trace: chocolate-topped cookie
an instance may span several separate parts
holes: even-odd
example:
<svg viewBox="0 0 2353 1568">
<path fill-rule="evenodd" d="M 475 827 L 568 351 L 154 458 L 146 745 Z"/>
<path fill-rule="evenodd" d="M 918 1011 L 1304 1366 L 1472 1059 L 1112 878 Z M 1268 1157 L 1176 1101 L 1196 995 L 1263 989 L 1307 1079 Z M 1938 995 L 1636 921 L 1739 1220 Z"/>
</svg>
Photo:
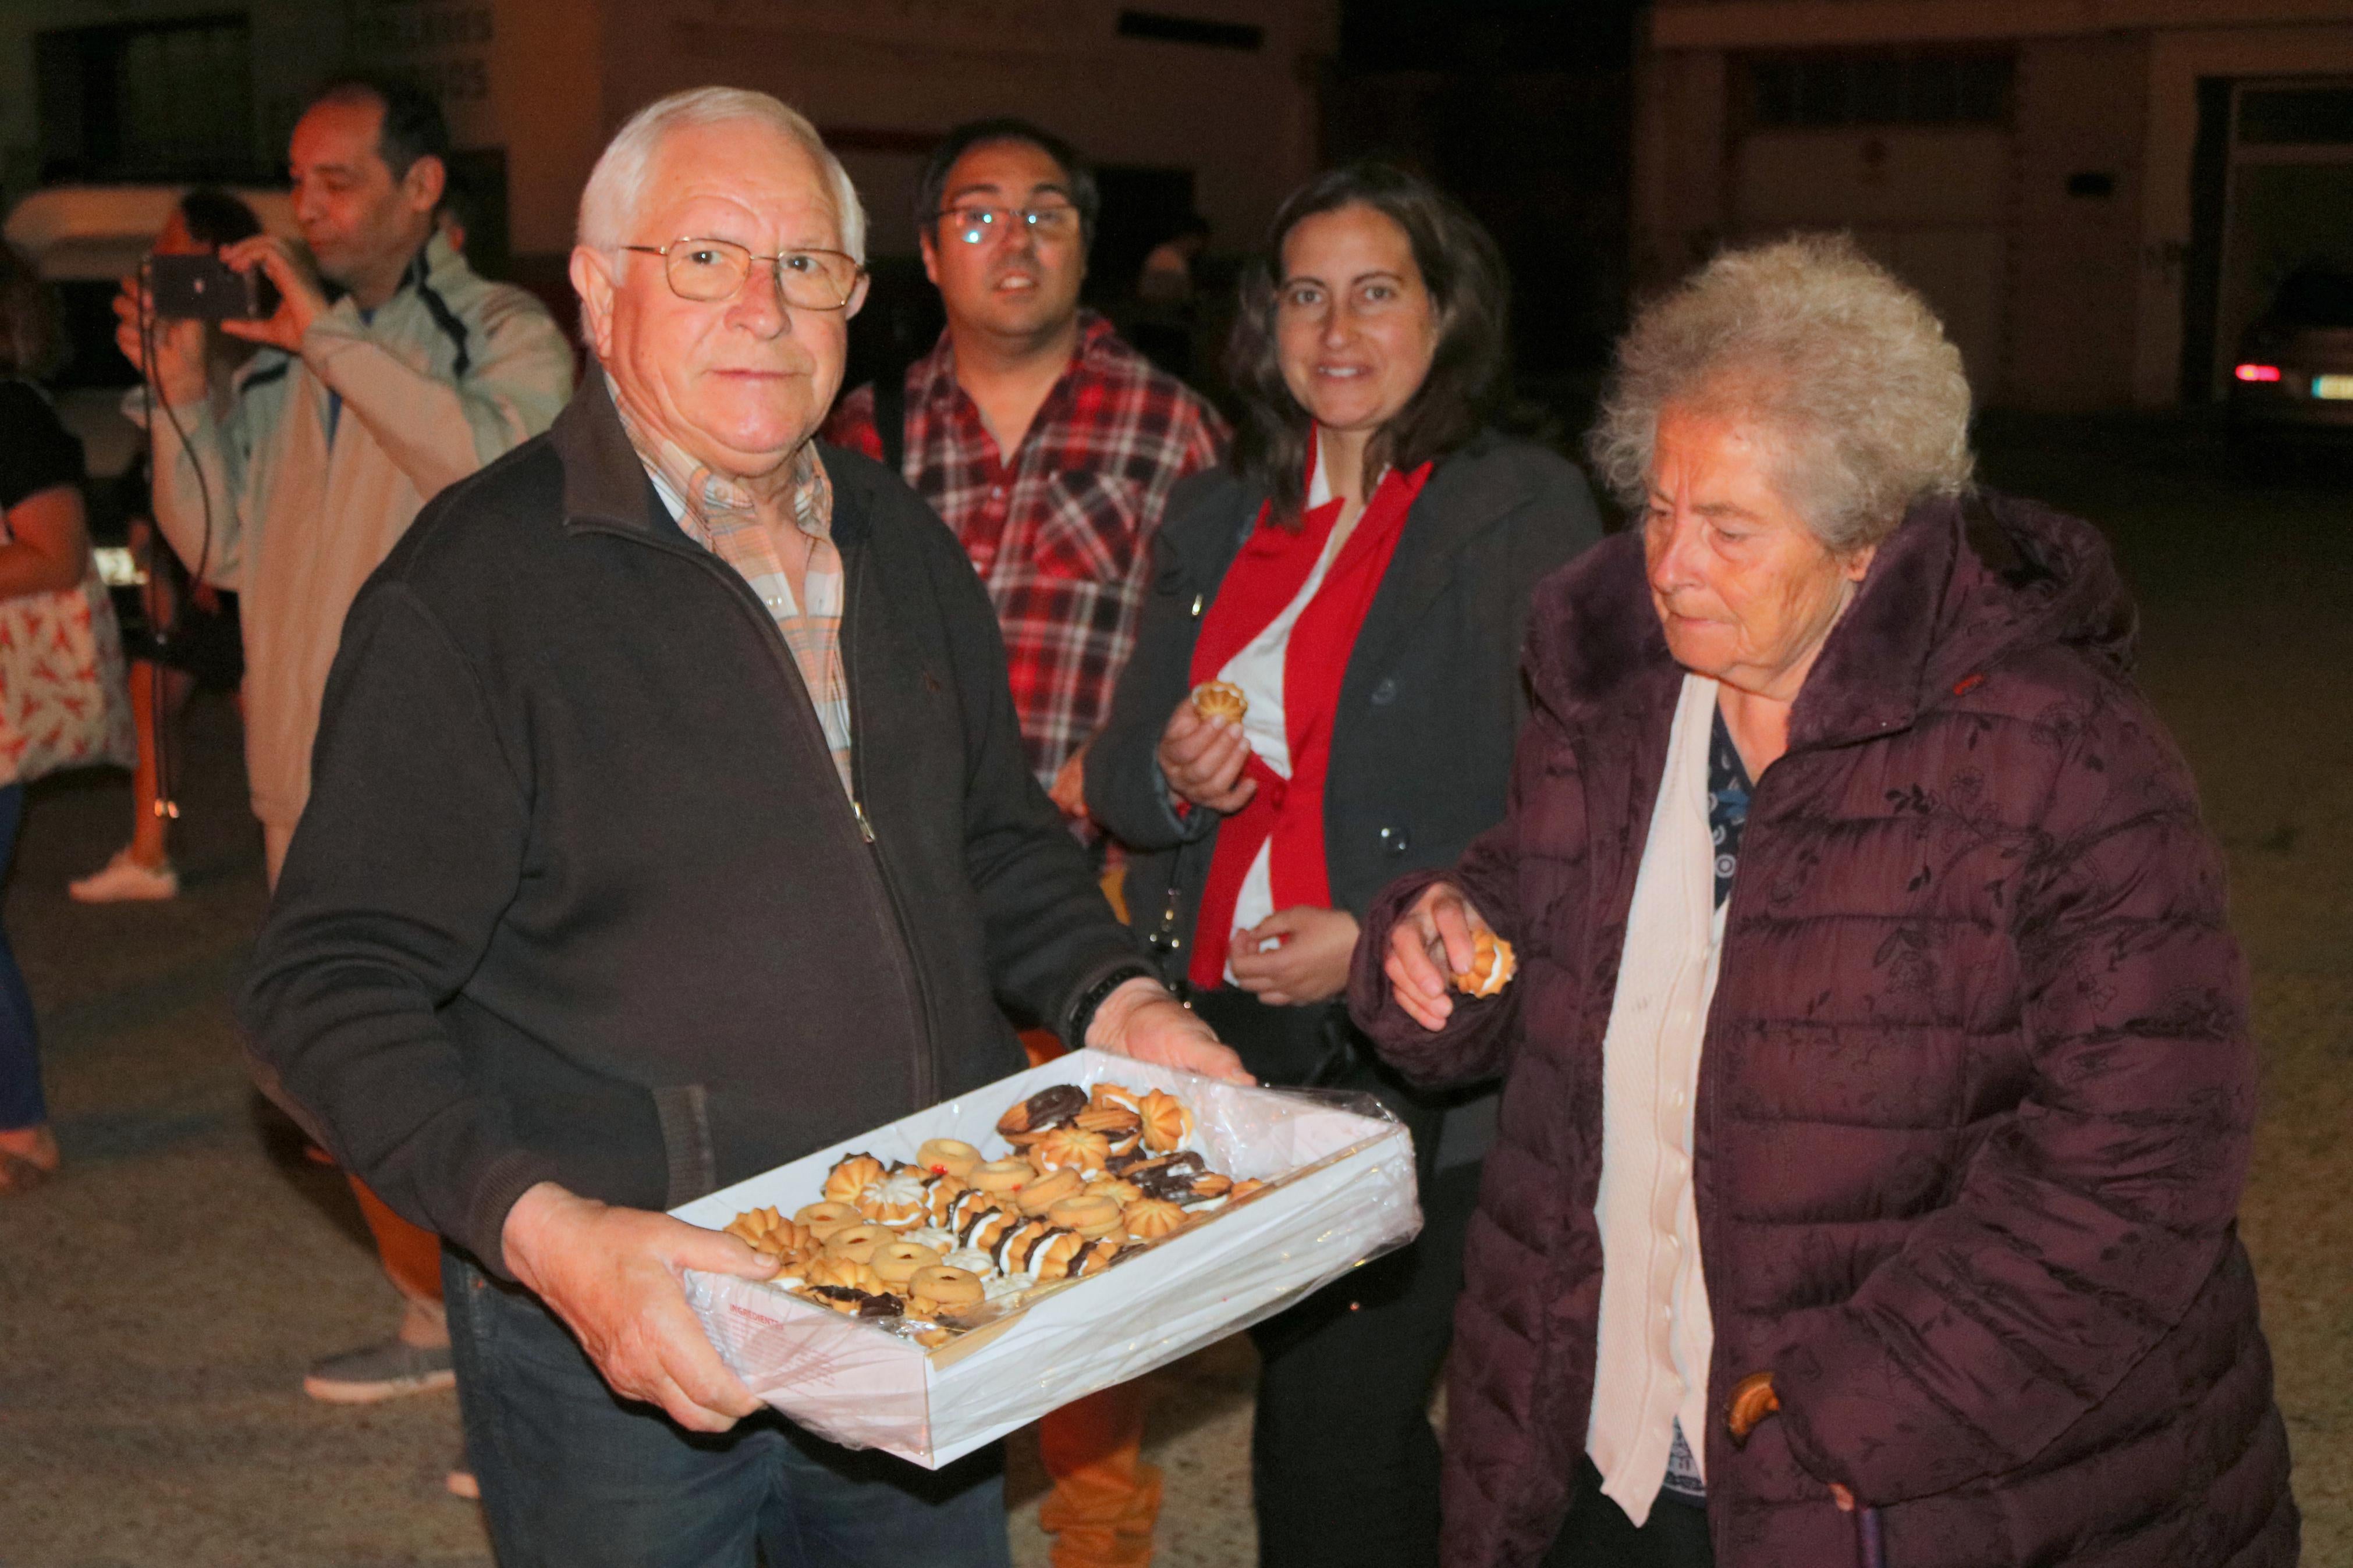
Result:
<svg viewBox="0 0 2353 1568">
<path fill-rule="evenodd" d="M 1206 1164 L 1200 1154 L 1186 1152 L 1134 1167 L 1124 1173 L 1124 1178 L 1135 1185 L 1148 1196 L 1180 1203 L 1193 1194 L 1196 1180 L 1206 1173 Z"/>
</svg>

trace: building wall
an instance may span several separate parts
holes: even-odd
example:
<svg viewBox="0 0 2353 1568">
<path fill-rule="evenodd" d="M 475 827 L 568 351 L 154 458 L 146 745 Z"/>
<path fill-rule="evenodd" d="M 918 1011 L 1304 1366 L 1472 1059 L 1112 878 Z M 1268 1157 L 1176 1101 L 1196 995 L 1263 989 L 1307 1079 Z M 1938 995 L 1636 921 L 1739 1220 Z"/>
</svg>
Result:
<svg viewBox="0 0 2353 1568">
<path fill-rule="evenodd" d="M 2132 401 L 2140 246 L 2140 209 L 2145 176 L 2147 35 L 2108 35 L 2035 41 L 2021 47 L 2016 77 L 2015 226 L 2008 279 L 2009 330 L 2003 374 L 1998 384 L 2001 402 L 2028 408 L 2070 412 L 2121 405 Z"/>
<path fill-rule="evenodd" d="M 1638 67 L 1634 264 L 1638 280 L 1655 285 L 1696 263 L 1725 237 L 1754 237 L 1782 218 L 1852 228 L 1954 320 L 1981 400 L 2052 410 L 2175 404 L 2180 391 L 2185 273 L 2192 226 L 2190 179 L 2200 79 L 2353 75 L 2353 0 L 1657 0 L 1646 51 Z M 1982 227 L 1987 163 L 1935 154 L 1936 136 L 1841 131 L 1794 142 L 1779 132 L 1745 149 L 1726 113 L 1736 64 L 1745 52 L 1965 46 L 2011 45 L 2016 61 L 1999 250 L 1917 245 L 1905 256 L 1887 231 L 1891 208 L 1925 197 L 1962 227 Z M 1875 154 L 1876 174 L 1855 163 Z"/>
<path fill-rule="evenodd" d="M 871 246 L 881 253 L 913 253 L 915 241 L 907 203 L 923 153 L 949 126 L 968 119 L 1017 112 L 1070 139 L 1099 163 L 1191 168 L 1196 174 L 1196 201 L 1225 245 L 1243 244 L 1261 230 L 1286 192 L 1316 166 L 1314 81 L 1314 64 L 1336 46 L 1336 5 L 1327 0 L 1187 0 L 1176 9 L 1187 17 L 1263 27 L 1263 47 L 1250 51 L 1117 37 L 1117 8 L 1092 0 L 875 0 L 851 6 L 818 0 L 776 0 L 754 10 L 723 0 L 628 0 L 628 25 L 617 23 L 623 0 L 607 0 L 613 9 L 605 39 L 605 120 L 609 127 L 647 100 L 679 88 L 714 81 L 770 90 L 804 111 L 839 145 L 873 220 Z"/>
<path fill-rule="evenodd" d="M 277 159 L 309 85 L 338 66 L 355 62 L 407 68 L 438 88 L 459 146 L 504 149 L 511 246 L 520 266 L 551 266 L 569 246 L 578 190 L 604 142 L 628 114 L 661 92 L 712 83 L 765 89 L 792 102 L 837 140 L 873 217 L 872 247 L 906 254 L 915 247 L 906 201 L 923 150 L 953 122 L 984 114 L 1024 113 L 1063 133 L 1101 163 L 1195 170 L 1197 202 L 1225 244 L 1247 244 L 1317 160 L 1316 70 L 1337 46 L 1337 0 L 1169 0 L 1168 10 L 1187 19 L 1261 28 L 1263 44 L 1249 50 L 1117 36 L 1118 7 L 1090 0 L 250 0 L 257 157 Z M 0 175 L 13 193 L 28 187 L 39 165 L 33 37 L 44 29 L 227 13 L 232 0 L 8 0 L 0 5 Z"/>
</svg>

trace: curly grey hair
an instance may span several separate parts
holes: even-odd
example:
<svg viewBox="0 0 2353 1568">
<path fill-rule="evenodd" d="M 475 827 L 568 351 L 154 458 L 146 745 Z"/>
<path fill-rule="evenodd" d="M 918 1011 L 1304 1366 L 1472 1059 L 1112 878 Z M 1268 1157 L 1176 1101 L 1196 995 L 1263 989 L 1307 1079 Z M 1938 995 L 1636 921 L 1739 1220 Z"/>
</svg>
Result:
<svg viewBox="0 0 2353 1568">
<path fill-rule="evenodd" d="M 1619 345 L 1616 366 L 1588 444 L 1598 472 L 1631 511 L 1647 506 L 1659 416 L 1665 405 L 1731 416 L 1754 427 L 1774 453 L 1777 489 L 1829 550 L 1843 556 L 1887 537 L 1916 500 L 1966 490 L 1974 467 L 1968 437 L 1972 400 L 1959 353 L 1924 300 L 1841 235 L 1800 235 L 1769 245 L 1725 252 L 1641 312 Z"/>
</svg>

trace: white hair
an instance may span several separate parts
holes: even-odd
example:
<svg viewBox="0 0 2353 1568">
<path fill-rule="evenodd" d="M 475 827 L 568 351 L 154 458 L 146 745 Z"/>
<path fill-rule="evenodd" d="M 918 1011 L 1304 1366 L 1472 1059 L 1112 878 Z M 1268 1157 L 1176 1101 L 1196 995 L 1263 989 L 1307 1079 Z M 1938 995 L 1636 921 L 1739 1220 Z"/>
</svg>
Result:
<svg viewBox="0 0 2353 1568">
<path fill-rule="evenodd" d="M 577 239 L 582 246 L 610 251 L 630 242 L 629 232 L 657 152 L 666 136 L 675 130 L 744 122 L 764 125 L 800 144 L 819 166 L 831 191 L 843 250 L 861 263 L 865 260 L 866 215 L 846 170 L 807 119 L 773 96 L 742 89 L 708 87 L 673 93 L 642 108 L 619 129 L 598 159 L 584 188 L 578 211 Z"/>
<path fill-rule="evenodd" d="M 1842 554 L 1886 537 L 1915 501 L 1966 490 L 1974 467 L 1968 437 L 1972 398 L 1958 352 L 1925 300 L 1842 235 L 1799 235 L 1774 244 L 1725 252 L 1640 314 L 1619 345 L 1615 371 L 1588 446 L 1599 473 L 1637 515 L 1647 504 L 1659 415 L 1664 405 L 1729 415 L 1756 426 L 1776 458 L 1777 487 L 1827 548 Z"/>
</svg>

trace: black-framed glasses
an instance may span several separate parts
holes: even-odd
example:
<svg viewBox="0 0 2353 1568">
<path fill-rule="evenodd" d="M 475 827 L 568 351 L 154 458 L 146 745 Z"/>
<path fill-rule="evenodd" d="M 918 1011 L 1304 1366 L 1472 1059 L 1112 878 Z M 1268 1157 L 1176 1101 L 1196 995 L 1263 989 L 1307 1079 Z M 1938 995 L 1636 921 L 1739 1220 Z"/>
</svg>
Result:
<svg viewBox="0 0 2353 1568">
<path fill-rule="evenodd" d="M 934 216 L 951 221 L 950 234 L 965 245 L 981 246 L 1000 236 L 1015 233 L 1017 224 L 1039 238 L 1052 240 L 1066 239 L 1075 235 L 1080 227 L 1078 208 L 1065 203 L 1016 209 L 1000 206 L 961 205 L 943 209 Z"/>
<path fill-rule="evenodd" d="M 798 249 L 758 256 L 736 242 L 707 237 L 681 237 L 663 247 L 629 245 L 618 248 L 663 258 L 668 284 L 678 297 L 701 303 L 731 300 L 744 285 L 754 262 L 772 265 L 782 298 L 789 308 L 832 310 L 847 308 L 866 268 L 846 253 L 825 249 Z"/>
</svg>

